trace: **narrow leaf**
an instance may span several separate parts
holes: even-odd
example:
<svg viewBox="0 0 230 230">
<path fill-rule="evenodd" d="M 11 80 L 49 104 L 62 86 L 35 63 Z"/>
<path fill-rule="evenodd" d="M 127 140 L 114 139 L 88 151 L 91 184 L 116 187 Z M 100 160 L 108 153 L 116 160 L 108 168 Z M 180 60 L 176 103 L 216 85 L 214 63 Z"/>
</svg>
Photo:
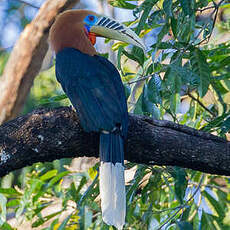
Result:
<svg viewBox="0 0 230 230">
<path fill-rule="evenodd" d="M 171 17 L 172 15 L 172 0 L 164 0 L 163 5 L 163 9 L 166 15 L 166 17 Z"/>
<path fill-rule="evenodd" d="M 137 6 L 133 4 L 126 2 L 128 1 L 122 0 L 117 1 L 119 0 L 109 0 L 109 4 L 113 6 L 114 7 L 122 8 L 125 9 L 129 9 L 131 10 L 136 8 Z"/>
<path fill-rule="evenodd" d="M 51 170 L 46 173 L 40 177 L 40 180 L 45 181 L 55 176 L 56 176 L 58 171 L 55 169 L 53 170 Z"/>
<path fill-rule="evenodd" d="M 198 91 L 201 97 L 203 97 L 207 92 L 209 87 L 211 74 L 210 71 L 209 66 L 206 60 L 206 58 L 200 49 L 196 48 L 191 52 L 191 53 L 190 59 L 192 67 L 192 70 L 199 76 L 200 80 Z"/>
<path fill-rule="evenodd" d="M 192 11 L 191 4 L 192 0 L 179 0 L 180 3 L 183 11 L 186 16 L 189 15 L 193 14 L 192 13 Z"/>
</svg>

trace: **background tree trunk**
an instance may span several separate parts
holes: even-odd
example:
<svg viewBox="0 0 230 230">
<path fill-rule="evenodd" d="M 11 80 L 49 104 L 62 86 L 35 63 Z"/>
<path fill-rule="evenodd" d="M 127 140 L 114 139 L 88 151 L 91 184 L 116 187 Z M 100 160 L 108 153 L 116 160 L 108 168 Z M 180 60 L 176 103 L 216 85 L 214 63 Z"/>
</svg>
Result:
<svg viewBox="0 0 230 230">
<path fill-rule="evenodd" d="M 20 113 L 28 95 L 34 79 L 40 70 L 43 60 L 48 49 L 48 45 L 47 41 L 49 29 L 54 21 L 56 15 L 65 10 L 73 7 L 80 0 L 61 0 L 55 1 L 51 0 L 47 0 L 40 9 L 37 15 L 31 23 L 26 26 L 19 39 L 16 43 L 5 67 L 3 75 L 1 78 L 0 90 L 1 94 L 0 99 L 0 124 L 11 119 L 16 117 Z"/>
</svg>

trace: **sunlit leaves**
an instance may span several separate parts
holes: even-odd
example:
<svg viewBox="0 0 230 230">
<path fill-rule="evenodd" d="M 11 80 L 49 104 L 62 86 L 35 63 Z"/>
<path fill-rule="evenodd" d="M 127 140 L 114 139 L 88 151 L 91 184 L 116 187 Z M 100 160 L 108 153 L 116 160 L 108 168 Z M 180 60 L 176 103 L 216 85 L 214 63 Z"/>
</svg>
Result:
<svg viewBox="0 0 230 230">
<path fill-rule="evenodd" d="M 129 3 L 129 0 L 109 0 L 109 4 L 113 5 L 112 6 L 121 8 L 125 9 L 129 9 L 131 10 L 136 8 L 136 5 Z"/>
<path fill-rule="evenodd" d="M 140 18 L 138 25 L 136 29 L 136 33 L 139 34 L 144 27 L 144 26 L 153 6 L 157 1 L 158 0 L 145 0 L 138 11 L 141 10 L 143 10 L 143 12 Z"/>
</svg>

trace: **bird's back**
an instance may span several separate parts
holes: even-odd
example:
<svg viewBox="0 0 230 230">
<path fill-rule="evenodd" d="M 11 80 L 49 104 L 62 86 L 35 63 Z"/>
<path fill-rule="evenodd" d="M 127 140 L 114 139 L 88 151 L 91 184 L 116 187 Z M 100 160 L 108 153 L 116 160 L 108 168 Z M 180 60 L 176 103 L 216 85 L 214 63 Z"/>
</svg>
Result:
<svg viewBox="0 0 230 230">
<path fill-rule="evenodd" d="M 122 128 L 121 134 L 125 137 L 127 133 L 128 117 L 127 107 L 123 85 L 121 81 L 119 73 L 113 65 L 113 64 L 103 57 L 99 56 L 90 56 L 72 48 L 66 48 L 56 54 L 56 77 L 61 84 L 65 92 L 70 99 L 77 111 L 83 128 L 87 131 L 99 131 L 103 130 L 110 131 L 120 124 Z"/>
</svg>

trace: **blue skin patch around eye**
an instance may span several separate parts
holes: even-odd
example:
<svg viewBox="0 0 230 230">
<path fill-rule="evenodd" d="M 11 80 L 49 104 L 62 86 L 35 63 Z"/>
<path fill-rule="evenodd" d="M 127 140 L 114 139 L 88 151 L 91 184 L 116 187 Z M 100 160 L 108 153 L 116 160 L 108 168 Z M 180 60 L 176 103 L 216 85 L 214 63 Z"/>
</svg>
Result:
<svg viewBox="0 0 230 230">
<path fill-rule="evenodd" d="M 88 17 L 87 15 L 83 21 L 86 25 L 87 30 L 89 26 L 89 28 L 94 25 L 95 25 L 95 24 L 98 20 L 98 18 L 94 15 L 88 15 Z"/>
</svg>

